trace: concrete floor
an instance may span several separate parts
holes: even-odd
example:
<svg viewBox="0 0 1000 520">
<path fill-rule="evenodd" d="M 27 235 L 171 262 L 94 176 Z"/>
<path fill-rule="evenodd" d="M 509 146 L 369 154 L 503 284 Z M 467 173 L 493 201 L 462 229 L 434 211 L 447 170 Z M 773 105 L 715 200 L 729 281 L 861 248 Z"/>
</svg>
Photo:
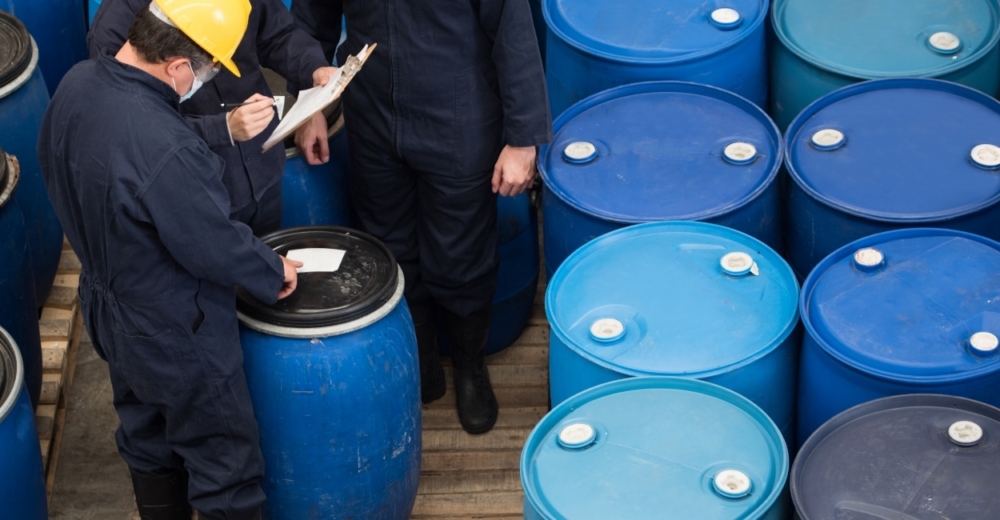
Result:
<svg viewBox="0 0 1000 520">
<path fill-rule="evenodd" d="M 135 509 L 130 476 L 127 468 L 117 452 L 113 434 L 119 422 L 112 405 L 112 394 L 107 364 L 97 356 L 85 331 L 79 349 L 76 369 L 68 400 L 66 421 L 49 511 L 51 520 L 131 520 Z"/>
</svg>

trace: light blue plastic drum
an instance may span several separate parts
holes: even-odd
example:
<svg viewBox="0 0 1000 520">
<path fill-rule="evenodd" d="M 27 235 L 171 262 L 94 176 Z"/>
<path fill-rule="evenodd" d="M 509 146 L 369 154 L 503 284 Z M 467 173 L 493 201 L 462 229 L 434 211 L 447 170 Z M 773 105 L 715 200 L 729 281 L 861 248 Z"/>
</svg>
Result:
<svg viewBox="0 0 1000 520">
<path fill-rule="evenodd" d="M 354 223 L 353 207 L 350 196 L 347 138 L 344 128 L 344 121 L 341 115 L 329 126 L 328 143 L 331 157 L 327 163 L 319 165 L 309 165 L 302 155 L 301 150 L 292 143 L 286 149 L 286 161 L 282 179 L 282 228 L 312 225 L 325 225 L 350 226 Z"/>
<path fill-rule="evenodd" d="M 820 263 L 804 283 L 799 308 L 805 326 L 799 379 L 798 436 L 800 444 L 825 421 L 852 406 L 881 397 L 912 393 L 938 393 L 965 397 L 1000 406 L 1000 349 L 996 338 L 1000 337 L 1000 243 L 975 235 L 944 229 L 907 229 L 873 235 L 839 249 Z"/>
<path fill-rule="evenodd" d="M 421 450 L 421 415 L 416 337 L 409 311 L 403 299 L 403 276 L 390 252 L 372 237 L 345 228 L 319 226 L 284 229 L 266 236 L 263 241 L 284 256 L 305 248 L 329 257 L 329 263 L 307 260 L 304 269 L 324 269 L 300 274 L 296 292 L 274 305 L 264 305 L 243 293 L 238 306 L 246 376 L 260 430 L 261 447 L 267 469 L 261 484 L 268 498 L 264 506 L 264 519 L 348 518 L 407 519 L 415 502 L 420 470 Z"/>
<path fill-rule="evenodd" d="M 3 507 L 3 517 L 20 520 L 48 520 L 45 482 L 34 412 L 24 382 L 24 374 L 18 349 L 12 337 L 0 327 L 0 447 L 0 503 Z"/>
<path fill-rule="evenodd" d="M 543 13 L 548 30 L 546 49 L 546 74 L 552 114 L 557 115 L 575 103 L 593 94 L 620 85 L 653 80 L 676 80 L 697 82 L 732 91 L 763 107 L 767 99 L 767 67 L 765 49 L 765 21 L 769 6 L 769 0 L 676 0 L 667 6 L 658 0 L 541 0 Z"/>
<path fill-rule="evenodd" d="M 103 0 L 88 0 L 88 27 L 92 26 L 94 18 Z"/>
<path fill-rule="evenodd" d="M 20 174 L 16 159 L 7 155 L 0 148 L 0 326 L 8 332 L 21 352 L 21 356 L 24 361 L 24 380 L 33 406 L 37 406 L 41 385 L 42 361 L 37 309 L 30 263 L 30 254 L 22 211 L 18 201 L 21 195 L 18 191 Z"/>
<path fill-rule="evenodd" d="M 698 220 L 724 225 L 749 234 L 780 251 L 781 241 L 780 201 L 776 180 L 783 151 L 782 137 L 763 110 L 737 95 L 708 86 L 681 82 L 649 82 L 610 89 L 580 102 L 556 119 L 554 144 L 542 147 L 538 166 L 543 182 L 543 227 L 546 270 L 549 277 L 568 255 L 591 239 L 618 228 L 637 223 L 670 220 Z"/>
<path fill-rule="evenodd" d="M 73 65 L 87 59 L 86 33 L 87 28 L 83 2 L 79 0 L 0 0 L 0 9 L 9 12 L 22 21 L 36 41 L 39 54 L 39 67 L 49 94 L 53 94 L 62 78 Z"/>
<path fill-rule="evenodd" d="M 894 79 L 865 82 L 833 92 L 809 107 L 788 127 L 786 165 L 792 180 L 788 194 L 786 244 L 787 259 L 802 280 L 821 259 L 849 242 L 879 232 L 908 227 L 941 227 L 977 233 L 995 240 L 1000 239 L 1000 137 L 1000 103 L 978 91 L 952 83 L 927 79 Z"/>
<path fill-rule="evenodd" d="M 549 360 L 550 397 L 553 405 L 565 402 L 574 394 L 605 382 L 636 376 L 678 376 L 709 381 L 740 393 L 762 408 L 789 439 L 793 439 L 798 347 L 797 322 L 798 285 L 790 268 L 778 254 L 761 242 L 727 227 L 695 222 L 666 222 L 637 225 L 609 233 L 579 249 L 560 267 L 546 289 L 545 306 L 551 328 Z"/>
<path fill-rule="evenodd" d="M 837 0 L 776 0 L 772 14 L 772 22 L 777 41 L 771 47 L 771 92 L 770 111 L 779 127 L 784 129 L 801 110 L 826 94 L 846 85 L 870 79 L 902 77 L 930 77 L 961 83 L 994 96 L 1000 86 L 1000 6 L 996 0 L 924 0 L 918 3 L 907 0 Z"/>
<path fill-rule="evenodd" d="M 39 306 L 43 305 L 51 288 L 60 259 L 63 239 L 62 229 L 45 189 L 36 149 L 42 119 L 49 101 L 49 95 L 38 66 L 39 56 L 38 50 L 23 24 L 7 13 L 0 11 L 0 126 L 0 145 L 6 153 L 15 156 L 20 164 L 19 198 L 25 221 L 34 280 L 35 300 Z"/>
<path fill-rule="evenodd" d="M 778 427 L 756 406 L 739 394 L 713 384 L 681 378 L 647 377 L 612 382 L 581 392 L 553 409 L 531 432 L 522 451 L 520 467 L 525 520 L 588 519 L 628 519 L 777 520 L 786 518 L 789 507 L 785 486 L 790 460 Z"/>
<path fill-rule="evenodd" d="M 880 399 L 851 408 L 827 422 L 809 438 L 793 464 L 789 481 L 797 517 L 806 520 L 928 520 L 1000 518 L 1000 494 L 996 493 L 995 473 L 1000 464 L 1000 410 L 986 404 L 958 397 L 940 395 L 913 394 Z"/>
</svg>

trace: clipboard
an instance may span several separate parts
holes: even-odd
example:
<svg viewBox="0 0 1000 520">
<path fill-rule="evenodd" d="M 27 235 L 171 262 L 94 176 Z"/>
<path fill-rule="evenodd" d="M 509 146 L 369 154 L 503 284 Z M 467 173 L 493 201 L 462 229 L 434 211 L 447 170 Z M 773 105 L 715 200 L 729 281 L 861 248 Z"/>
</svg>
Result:
<svg viewBox="0 0 1000 520">
<path fill-rule="evenodd" d="M 262 147 L 262 153 L 266 152 L 292 134 L 315 114 L 339 99 L 345 89 L 370 56 L 377 46 L 377 42 L 365 47 L 356 55 L 349 56 L 344 64 L 330 79 L 326 85 L 301 91 L 294 106 L 285 114 L 272 134 L 265 142 Z"/>
</svg>

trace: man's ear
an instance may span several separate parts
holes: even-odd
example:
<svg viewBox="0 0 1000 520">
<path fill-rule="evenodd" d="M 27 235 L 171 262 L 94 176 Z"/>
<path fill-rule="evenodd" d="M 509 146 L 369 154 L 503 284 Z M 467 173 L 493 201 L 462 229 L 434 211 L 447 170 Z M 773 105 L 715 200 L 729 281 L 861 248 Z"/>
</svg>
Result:
<svg viewBox="0 0 1000 520">
<path fill-rule="evenodd" d="M 166 67 L 166 71 L 168 75 L 175 78 L 182 77 L 188 68 L 189 60 L 188 58 L 178 56 L 178 57 L 169 58 L 165 63 Z"/>
</svg>

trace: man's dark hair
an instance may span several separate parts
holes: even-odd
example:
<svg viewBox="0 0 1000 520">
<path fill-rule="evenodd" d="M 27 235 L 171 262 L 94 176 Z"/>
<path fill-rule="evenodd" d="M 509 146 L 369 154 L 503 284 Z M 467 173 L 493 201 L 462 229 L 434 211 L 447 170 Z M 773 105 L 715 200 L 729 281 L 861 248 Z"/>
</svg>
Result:
<svg viewBox="0 0 1000 520">
<path fill-rule="evenodd" d="M 136 17 L 129 29 L 128 40 L 141 58 L 145 61 L 151 63 L 161 63 L 176 57 L 183 57 L 191 60 L 192 68 L 196 70 L 212 62 L 212 57 L 178 29 L 162 21 L 147 9 L 143 9 Z"/>
</svg>

